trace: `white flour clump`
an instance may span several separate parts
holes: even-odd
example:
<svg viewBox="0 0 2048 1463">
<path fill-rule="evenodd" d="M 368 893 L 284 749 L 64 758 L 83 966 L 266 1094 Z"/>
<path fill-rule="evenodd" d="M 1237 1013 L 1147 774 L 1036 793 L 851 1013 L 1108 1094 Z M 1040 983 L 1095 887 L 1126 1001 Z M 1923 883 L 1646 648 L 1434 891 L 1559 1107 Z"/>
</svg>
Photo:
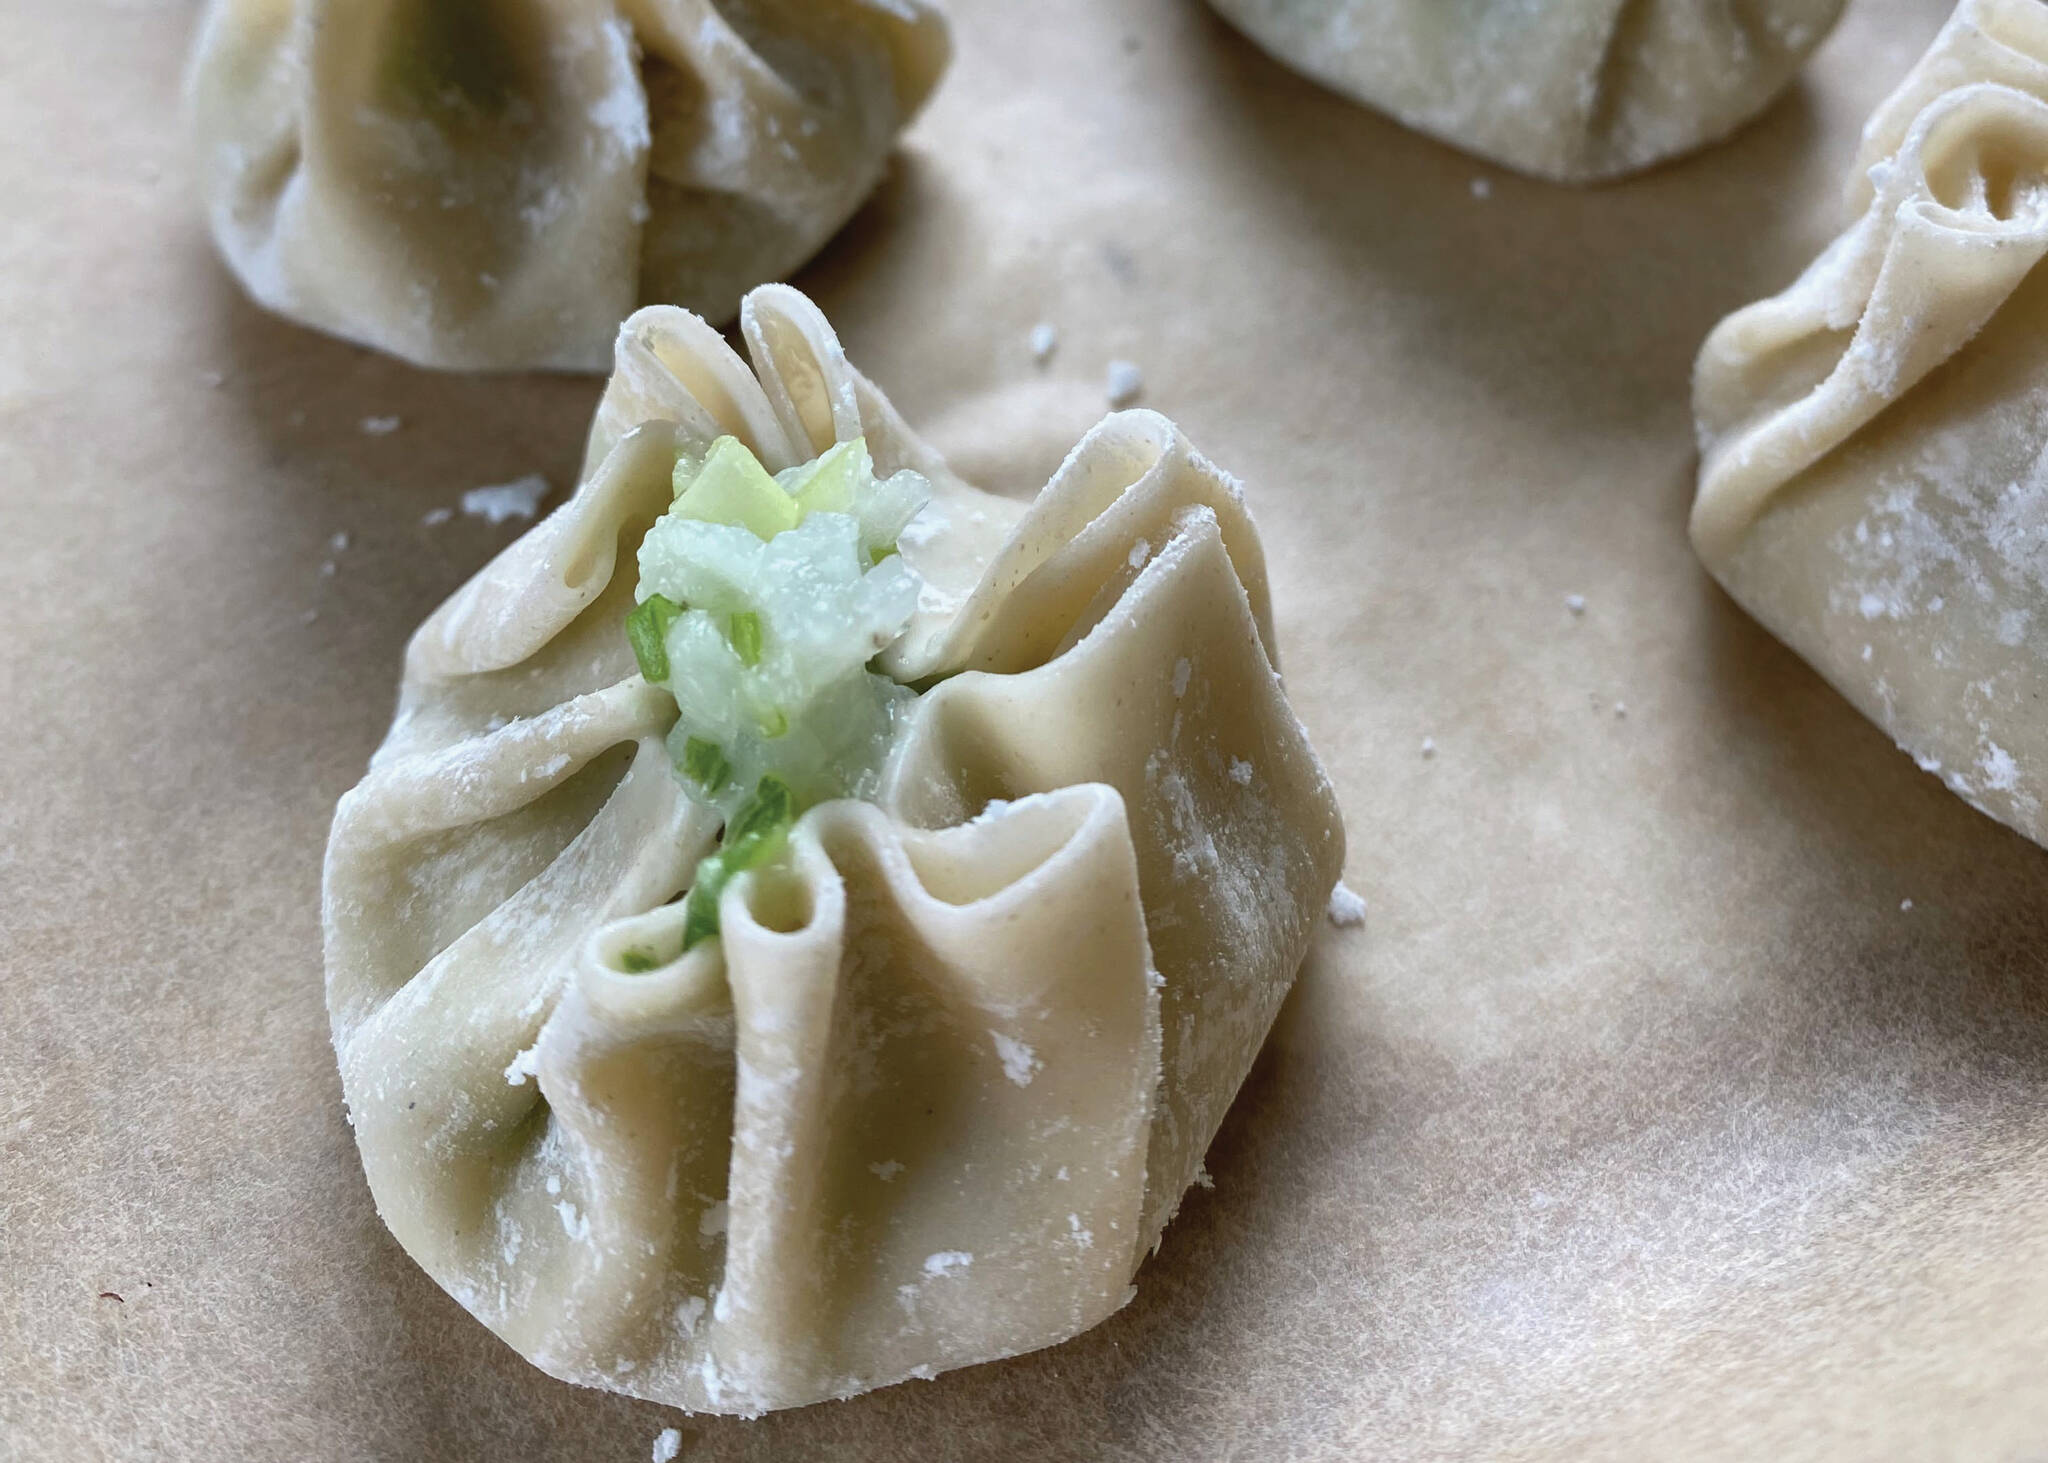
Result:
<svg viewBox="0 0 2048 1463">
<path fill-rule="evenodd" d="M 530 519 L 535 516 L 539 503 L 549 494 L 550 486 L 546 478 L 539 474 L 529 474 L 510 483 L 479 487 L 466 491 L 461 498 L 462 512 L 483 518 L 493 525 L 511 518 Z"/>
<path fill-rule="evenodd" d="M 1368 906 L 1363 898 L 1340 881 L 1333 889 L 1328 903 L 1327 916 L 1331 923 L 1339 927 L 1358 927 L 1365 922 Z"/>
<path fill-rule="evenodd" d="M 1106 395 L 1110 406 L 1121 408 L 1136 400 L 1143 390 L 1143 375 L 1139 367 L 1131 361 L 1119 359 L 1109 363 L 1106 382 Z"/>
<path fill-rule="evenodd" d="M 360 429 L 366 436 L 387 436 L 397 431 L 402 424 L 402 418 L 396 414 L 386 416 L 371 416 L 363 418 L 359 424 Z"/>
<path fill-rule="evenodd" d="M 1040 322 L 1032 328 L 1029 338 L 1029 346 L 1034 361 L 1042 365 L 1049 361 L 1057 348 L 1058 338 L 1056 329 L 1050 322 Z"/>
<path fill-rule="evenodd" d="M 657 1436 L 654 1442 L 651 1456 L 653 1463 L 672 1463 L 679 1455 L 682 1439 L 678 1429 L 672 1427 L 663 1429 Z"/>
<path fill-rule="evenodd" d="M 990 1035 L 1008 1080 L 1016 1086 L 1027 1087 L 1043 1064 L 1029 1045 L 1001 1032 L 991 1031 Z"/>
</svg>

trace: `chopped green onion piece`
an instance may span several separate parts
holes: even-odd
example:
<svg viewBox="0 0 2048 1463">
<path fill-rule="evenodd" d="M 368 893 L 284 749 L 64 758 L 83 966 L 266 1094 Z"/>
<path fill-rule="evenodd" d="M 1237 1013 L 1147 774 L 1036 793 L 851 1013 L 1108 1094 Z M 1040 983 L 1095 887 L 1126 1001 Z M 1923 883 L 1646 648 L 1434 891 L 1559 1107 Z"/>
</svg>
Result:
<svg viewBox="0 0 2048 1463">
<path fill-rule="evenodd" d="M 619 967 L 627 973 L 644 973 L 655 969 L 660 963 L 652 953 L 636 947 L 623 951 L 619 957 Z"/>
<path fill-rule="evenodd" d="M 764 739 L 773 740 L 786 735 L 790 727 L 789 717 L 786 711 L 780 708 L 776 708 L 760 720 L 760 729 Z"/>
<path fill-rule="evenodd" d="M 732 844 L 756 835 L 766 835 L 786 826 L 794 817 L 794 796 L 790 787 L 784 780 L 771 773 L 760 778 L 754 797 L 733 816 L 726 829 L 726 843 Z"/>
<path fill-rule="evenodd" d="M 686 741 L 682 769 L 687 777 L 708 792 L 715 793 L 725 786 L 730 777 L 730 764 L 723 749 L 716 743 L 693 736 Z"/>
<path fill-rule="evenodd" d="M 899 553 L 899 548 L 897 543 L 893 541 L 876 548 L 871 555 L 871 565 L 878 564 Z"/>
<path fill-rule="evenodd" d="M 720 929 L 719 900 L 731 874 L 721 854 L 714 854 L 700 861 L 694 883 L 686 902 L 683 950 L 687 952 L 706 939 L 717 935 Z"/>
<path fill-rule="evenodd" d="M 726 886 L 736 874 L 766 864 L 781 851 L 795 813 L 795 797 L 787 783 L 770 773 L 760 780 L 753 798 L 728 821 L 721 849 L 698 863 L 695 881 L 685 904 L 684 951 L 720 932 L 719 901 Z"/>
<path fill-rule="evenodd" d="M 731 615 L 729 623 L 730 640 L 742 664 L 749 667 L 757 666 L 761 660 L 763 647 L 763 633 L 758 612 L 746 611 Z"/>
<path fill-rule="evenodd" d="M 652 685 L 667 680 L 670 670 L 666 644 L 667 632 L 684 608 L 659 593 L 650 596 L 629 614 L 626 621 L 627 635 L 642 675 Z"/>
</svg>

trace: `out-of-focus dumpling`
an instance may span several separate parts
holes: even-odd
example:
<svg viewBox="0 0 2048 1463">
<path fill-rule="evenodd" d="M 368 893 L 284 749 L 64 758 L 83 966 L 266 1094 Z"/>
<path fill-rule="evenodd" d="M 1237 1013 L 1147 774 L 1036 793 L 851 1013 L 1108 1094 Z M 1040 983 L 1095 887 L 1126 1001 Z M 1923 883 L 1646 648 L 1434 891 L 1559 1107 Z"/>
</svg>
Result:
<svg viewBox="0 0 2048 1463">
<path fill-rule="evenodd" d="M 2035 0 L 1965 0 L 1922 61 L 1871 119 L 1849 197 L 1858 218 L 1785 292 L 1726 318 L 1707 339 L 1696 367 L 1695 408 L 1704 463 L 1690 529 L 1700 556 L 1731 594 L 1961 797 L 2040 843 L 2048 836 L 2048 320 L 2048 36 L 2048 7 Z"/>
<path fill-rule="evenodd" d="M 962 483 L 851 366 L 816 308 L 786 286 L 765 286 L 741 310 L 751 371 L 701 319 L 657 306 L 627 321 L 578 492 L 439 608 L 410 643 L 397 718 L 363 781 L 340 801 L 327 854 L 324 913 L 330 1018 L 350 1115 L 379 1212 L 411 1255 L 479 1319 L 552 1375 L 697 1410 L 758 1413 L 1054 1344 L 1113 1313 L 1179 1203 L 1291 984 L 1341 868 L 1344 833 L 1330 786 L 1276 675 L 1263 554 L 1238 488 L 1153 412 L 1120 412 L 1089 433 L 1028 507 Z"/>
<path fill-rule="evenodd" d="M 290 318 L 437 368 L 605 368 L 618 323 L 642 301 L 679 303 L 722 323 L 752 285 L 788 275 L 834 234 L 880 179 L 893 141 L 936 83 L 950 55 L 944 18 L 927 0 L 210 0 L 187 76 L 201 187 L 214 237 L 229 265 L 258 302 Z"/>
<path fill-rule="evenodd" d="M 1582 183 L 1625 174 L 1717 141 L 1758 113 L 1784 88 L 1836 20 L 1844 0 L 1455 0 L 1211 0 L 1216 9 L 1278 59 L 1342 93 L 1455 146 L 1524 173 Z"/>
</svg>

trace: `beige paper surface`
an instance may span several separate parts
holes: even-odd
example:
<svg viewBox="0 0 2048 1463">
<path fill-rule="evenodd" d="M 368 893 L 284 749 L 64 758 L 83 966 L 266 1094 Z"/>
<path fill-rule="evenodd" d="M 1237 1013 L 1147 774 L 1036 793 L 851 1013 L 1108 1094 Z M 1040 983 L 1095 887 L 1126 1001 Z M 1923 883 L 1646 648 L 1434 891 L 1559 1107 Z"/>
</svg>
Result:
<svg viewBox="0 0 2048 1463">
<path fill-rule="evenodd" d="M 1835 230 L 1858 125 L 1939 26 L 1939 0 L 1858 0 L 1797 91 L 1729 145 L 1626 185 L 1580 192 L 1516 180 L 1397 128 L 1280 70 L 1191 0 L 955 0 L 959 60 L 877 201 L 799 282 L 831 313 L 856 361 L 968 476 L 1027 492 L 1099 413 L 1110 358 L 1142 366 L 1146 400 L 1247 483 L 1270 558 L 1288 684 L 1342 794 L 1366 927 L 1325 931 L 1192 1196 L 1125 1311 L 1078 1341 L 1034 1356 L 755 1422 L 691 1418 L 550 1381 L 489 1335 L 409 1263 L 375 1217 L 343 1116 L 321 1003 L 316 902 L 326 819 L 387 724 L 405 635 L 518 526 L 421 520 L 477 485 L 575 473 L 595 380 L 435 377 L 272 321 L 243 302 L 208 252 L 170 110 L 192 5 L 8 0 L 0 17 L 0 565 L 0 1458 L 638 1460 L 673 1425 L 688 1459 L 2029 1458 L 2048 1436 L 2048 854 L 1965 808 L 1711 586 L 1683 535 L 1694 479 L 1686 375 L 1717 317 L 1786 283 Z M 1026 341 L 1041 318 L 1061 333 L 1043 369 Z"/>
</svg>

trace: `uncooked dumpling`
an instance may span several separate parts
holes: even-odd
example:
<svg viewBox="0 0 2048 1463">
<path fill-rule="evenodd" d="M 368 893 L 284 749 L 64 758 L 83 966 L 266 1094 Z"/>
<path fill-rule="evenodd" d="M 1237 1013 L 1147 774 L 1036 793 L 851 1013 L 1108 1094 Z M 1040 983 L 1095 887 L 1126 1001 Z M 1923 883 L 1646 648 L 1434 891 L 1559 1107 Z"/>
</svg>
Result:
<svg viewBox="0 0 2048 1463">
<path fill-rule="evenodd" d="M 1522 172 L 1563 181 L 1591 181 L 1635 171 L 1718 140 L 1769 105 L 1836 21 L 1844 0 L 1385 0 L 1211 0 L 1214 7 L 1280 60 L 1342 93 L 1455 146 Z"/>
<path fill-rule="evenodd" d="M 1918 66 L 1871 119 L 1849 197 L 1860 216 L 1787 291 L 1725 319 L 1708 338 L 1697 365 L 1695 401 L 1703 462 L 1691 533 L 1704 562 L 1734 596 L 1961 797 L 2040 843 L 2048 836 L 2048 335 L 2048 43 L 2048 7 L 2035 0 L 1965 0 Z"/>
<path fill-rule="evenodd" d="M 340 802 L 327 855 L 324 920 L 333 1037 L 361 1155 L 382 1216 L 412 1256 L 478 1318 L 552 1375 L 697 1410 L 748 1412 L 792 1406 L 1049 1345 L 1095 1324 L 1125 1303 L 1275 1017 L 1339 876 L 1344 836 L 1332 791 L 1278 680 L 1262 550 L 1238 488 L 1156 413 L 1124 411 L 1095 427 L 1029 505 L 972 489 L 911 433 L 800 294 L 768 285 L 740 313 L 752 370 L 699 318 L 657 306 L 628 320 L 576 495 L 459 590 L 412 639 L 396 719 L 366 778 Z"/>
<path fill-rule="evenodd" d="M 895 137 L 934 86 L 950 54 L 945 22 L 929 0 L 211 0 L 201 24 L 186 88 L 197 135 L 199 180 L 215 239 L 229 265 L 258 302 L 293 319 L 432 367 L 605 369 L 618 323 L 642 301 L 679 303 L 723 323 L 751 285 L 787 276 L 834 234 L 879 180 Z"/>
</svg>

